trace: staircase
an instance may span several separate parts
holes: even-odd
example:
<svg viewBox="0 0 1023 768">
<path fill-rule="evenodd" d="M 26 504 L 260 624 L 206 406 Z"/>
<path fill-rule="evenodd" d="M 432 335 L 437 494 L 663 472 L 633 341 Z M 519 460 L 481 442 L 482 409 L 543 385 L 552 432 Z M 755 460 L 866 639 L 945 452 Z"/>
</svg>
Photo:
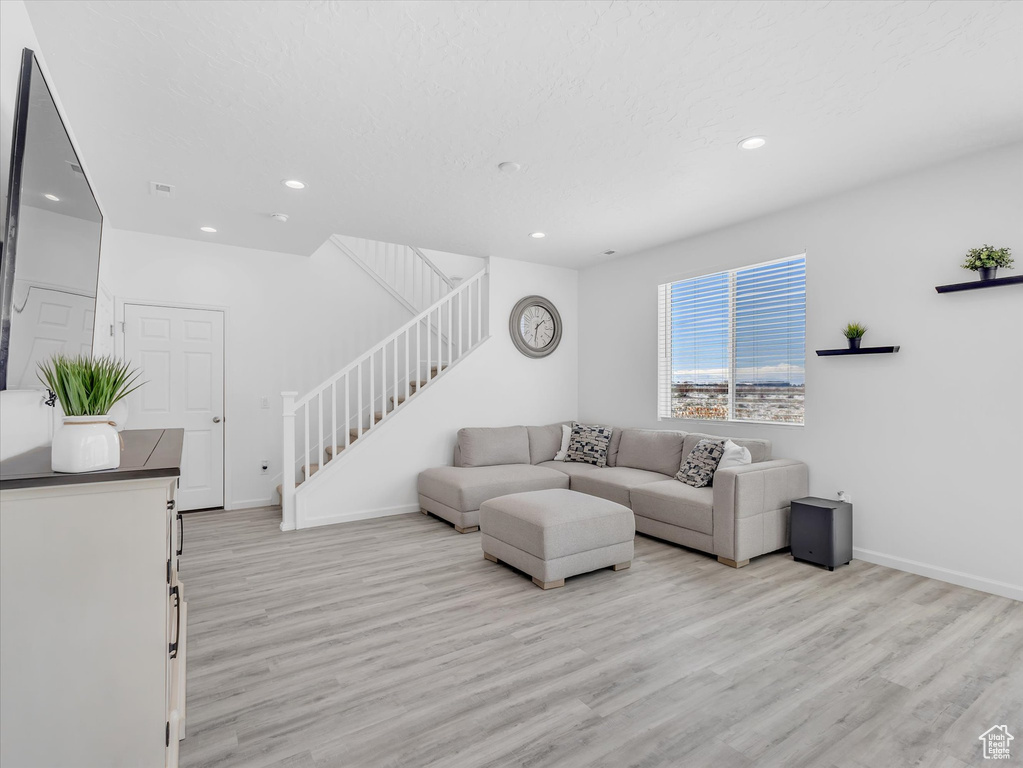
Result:
<svg viewBox="0 0 1023 768">
<path fill-rule="evenodd" d="M 299 398 L 298 392 L 283 392 L 282 484 L 278 486 L 282 509 L 281 530 L 293 530 L 298 526 L 296 511 L 301 494 L 326 476 L 383 424 L 396 416 L 489 337 L 489 281 L 486 267 L 456 286 L 416 249 L 405 246 L 372 249 L 383 257 L 366 261 L 346 241 L 352 238 L 330 238 L 335 245 L 366 269 L 415 315 L 412 319 L 345 367 Z"/>
<path fill-rule="evenodd" d="M 336 248 L 353 260 L 397 300 L 414 314 L 422 311 L 449 293 L 455 287 L 454 282 L 416 247 L 387 243 L 334 234 L 329 240 Z"/>
</svg>

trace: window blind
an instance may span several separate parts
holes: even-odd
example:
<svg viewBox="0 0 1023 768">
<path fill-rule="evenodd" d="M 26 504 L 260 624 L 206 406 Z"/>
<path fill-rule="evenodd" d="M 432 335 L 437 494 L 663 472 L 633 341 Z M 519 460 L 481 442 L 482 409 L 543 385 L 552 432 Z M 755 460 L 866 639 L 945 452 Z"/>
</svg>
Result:
<svg viewBox="0 0 1023 768">
<path fill-rule="evenodd" d="M 658 286 L 658 417 L 665 418 L 802 424 L 804 415 L 805 317 L 805 254 L 799 256 L 665 284 Z"/>
</svg>

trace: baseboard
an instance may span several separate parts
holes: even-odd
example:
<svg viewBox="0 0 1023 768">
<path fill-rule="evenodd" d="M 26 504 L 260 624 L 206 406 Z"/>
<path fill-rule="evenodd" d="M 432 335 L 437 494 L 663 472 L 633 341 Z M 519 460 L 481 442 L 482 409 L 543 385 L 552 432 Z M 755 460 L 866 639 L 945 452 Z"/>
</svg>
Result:
<svg viewBox="0 0 1023 768">
<path fill-rule="evenodd" d="M 1014 585 L 1004 582 L 984 578 L 911 560 L 853 547 L 853 558 L 903 571 L 1019 601 L 1023 601 L 1023 586 Z"/>
<path fill-rule="evenodd" d="M 419 512 L 420 508 L 418 504 L 410 504 L 371 510 L 343 513 L 302 521 L 296 527 L 301 529 L 376 518 Z"/>
<path fill-rule="evenodd" d="M 229 505 L 225 505 L 224 509 L 229 511 L 271 506 L 274 506 L 272 498 L 259 498 L 261 499 L 238 500 L 232 501 Z"/>
</svg>

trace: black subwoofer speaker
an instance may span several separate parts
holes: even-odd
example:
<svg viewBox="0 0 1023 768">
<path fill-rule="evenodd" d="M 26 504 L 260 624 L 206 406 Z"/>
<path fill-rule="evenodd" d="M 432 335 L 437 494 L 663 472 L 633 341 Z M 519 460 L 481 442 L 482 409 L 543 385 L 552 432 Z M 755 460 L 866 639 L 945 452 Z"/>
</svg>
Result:
<svg viewBox="0 0 1023 768">
<path fill-rule="evenodd" d="M 825 566 L 833 571 L 836 566 L 850 563 L 852 556 L 852 505 L 847 502 L 811 497 L 807 497 L 791 502 L 790 531 L 790 545 L 793 558 Z"/>
</svg>

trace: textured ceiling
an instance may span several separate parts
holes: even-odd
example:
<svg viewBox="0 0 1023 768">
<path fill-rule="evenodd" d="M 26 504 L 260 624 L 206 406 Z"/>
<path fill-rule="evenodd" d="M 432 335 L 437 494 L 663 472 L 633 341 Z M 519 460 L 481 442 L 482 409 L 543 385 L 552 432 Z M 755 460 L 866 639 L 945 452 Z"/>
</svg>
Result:
<svg viewBox="0 0 1023 768">
<path fill-rule="evenodd" d="M 623 254 L 745 219 L 929 163 L 1023 138 L 1023 2 L 441 2 L 69 2 L 28 0 L 29 15 L 111 226 L 201 240 L 200 225 L 217 226 L 218 242 L 308 255 L 333 232 L 474 255 L 493 255 L 574 266 L 592 263 L 608 248 Z M 736 141 L 759 133 L 770 140 L 761 151 L 738 151 Z M 173 201 L 149 196 L 150 180 L 176 185 Z M 310 185 L 302 192 L 287 191 L 279 181 L 297 177 Z M 501 160 L 524 164 L 517 175 L 498 172 Z M 291 214 L 285 225 L 267 219 L 274 210 Z M 537 229 L 549 233 L 542 242 L 526 236 Z"/>
</svg>

